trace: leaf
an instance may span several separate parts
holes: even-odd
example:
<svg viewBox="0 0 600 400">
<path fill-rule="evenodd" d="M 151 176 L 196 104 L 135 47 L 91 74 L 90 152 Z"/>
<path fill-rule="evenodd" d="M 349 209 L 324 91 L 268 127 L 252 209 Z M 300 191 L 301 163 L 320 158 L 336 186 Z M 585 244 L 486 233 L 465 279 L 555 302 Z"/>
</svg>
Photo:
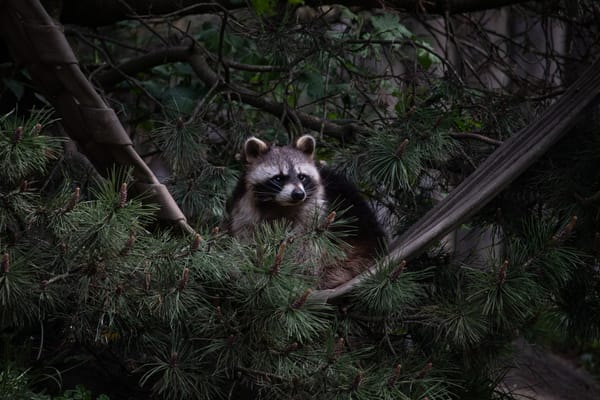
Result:
<svg viewBox="0 0 600 400">
<path fill-rule="evenodd" d="M 344 21 L 357 22 L 361 20 L 360 16 L 353 12 L 347 7 L 339 5 L 335 6 L 340 13 L 340 21 Z"/>
<path fill-rule="evenodd" d="M 273 0 L 252 0 L 251 3 L 252 7 L 256 13 L 260 16 L 267 15 L 269 16 L 275 14 L 275 10 L 276 2 Z"/>
<path fill-rule="evenodd" d="M 324 92 L 324 78 L 322 74 L 312 71 L 308 71 L 303 73 L 303 77 L 306 84 L 306 88 L 308 96 L 309 96 L 313 99 L 318 99 L 323 97 L 325 93 Z"/>
<path fill-rule="evenodd" d="M 424 69 L 428 69 L 432 64 L 439 64 L 440 60 L 433 50 L 432 46 L 428 43 L 424 41 L 419 41 L 420 46 L 417 50 L 417 60 Z"/>
<path fill-rule="evenodd" d="M 276 13 L 277 1 L 275 0 L 252 0 L 251 3 L 253 8 L 259 16 L 266 15 L 271 16 Z M 296 5 L 300 5 L 304 4 L 304 0 L 287 0 L 287 4 L 292 6 Z"/>
<path fill-rule="evenodd" d="M 401 24 L 398 16 L 394 14 L 387 14 L 377 16 L 373 16 L 371 19 L 371 23 L 373 27 L 373 31 L 374 35 L 386 40 L 399 40 L 412 37 L 414 35 L 402 24 Z"/>
</svg>

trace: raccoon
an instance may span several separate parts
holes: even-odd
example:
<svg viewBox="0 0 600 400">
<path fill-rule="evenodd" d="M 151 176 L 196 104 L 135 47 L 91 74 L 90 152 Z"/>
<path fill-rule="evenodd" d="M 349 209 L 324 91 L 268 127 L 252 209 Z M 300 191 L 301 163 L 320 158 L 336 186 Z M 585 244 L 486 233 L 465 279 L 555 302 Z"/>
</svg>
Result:
<svg viewBox="0 0 600 400">
<path fill-rule="evenodd" d="M 254 229 L 258 223 L 280 219 L 284 219 L 292 223 L 295 230 L 306 231 L 313 228 L 315 218 L 322 220 L 333 206 L 342 211 L 344 216 L 349 222 L 344 228 L 347 233 L 343 240 L 348 244 L 345 253 L 345 258 L 319 266 L 317 272 L 320 277 L 319 287 L 324 289 L 336 287 L 357 275 L 368 267 L 375 257 L 385 251 L 386 239 L 373 211 L 359 193 L 357 188 L 342 175 L 329 168 L 317 166 L 314 159 L 316 142 L 312 136 L 304 135 L 289 146 L 272 146 L 255 137 L 248 138 L 244 145 L 242 158 L 245 163 L 245 168 L 226 207 L 230 217 L 230 231 L 233 236 L 240 238 L 250 238 Z"/>
</svg>

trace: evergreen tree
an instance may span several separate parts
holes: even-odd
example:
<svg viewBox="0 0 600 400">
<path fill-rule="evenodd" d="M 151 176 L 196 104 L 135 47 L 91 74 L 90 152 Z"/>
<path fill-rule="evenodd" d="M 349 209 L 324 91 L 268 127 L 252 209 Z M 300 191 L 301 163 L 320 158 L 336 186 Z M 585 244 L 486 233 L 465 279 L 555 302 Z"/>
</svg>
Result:
<svg viewBox="0 0 600 400">
<path fill-rule="evenodd" d="M 442 64 L 427 42 L 418 38 L 393 14 L 360 14 L 342 7 L 343 32 L 313 19 L 298 28 L 288 13 L 254 1 L 256 17 L 242 20 L 249 35 L 240 34 L 238 25 L 208 25 L 192 38 L 216 59 L 207 58 L 224 80 L 211 83 L 193 62 L 156 66 L 147 81 L 111 82 L 127 93 L 141 93 L 143 100 L 123 112 L 142 121 L 135 142 L 138 152 L 159 161 L 165 172 L 164 181 L 195 231 L 183 233 L 159 223 L 156 204 L 131 189 L 140 179 L 135 170 L 114 166 L 106 176 L 90 176 L 63 152 L 67 141 L 58 135 L 60 120 L 49 110 L 17 110 L 0 116 L 0 333 L 3 344 L 0 393 L 11 398 L 83 398 L 105 392 L 112 398 L 208 399 L 231 398 L 302 399 L 511 399 L 511 392 L 500 383 L 510 365 L 513 339 L 525 335 L 533 340 L 562 331 L 575 343 L 597 340 L 600 327 L 598 203 L 600 132 L 597 116 L 591 112 L 575 138 L 566 139 L 471 221 L 467 227 L 499 232 L 503 249 L 481 263 L 471 258 L 458 259 L 445 252 L 444 243 L 416 257 L 398 262 L 382 257 L 372 271 L 344 297 L 319 301 L 314 266 L 321 257 L 340 258 L 344 245 L 344 211 L 332 209 L 307 232 L 299 234 L 283 221 L 257 226 L 257 235 L 251 243 L 233 239 L 225 230 L 224 204 L 243 166 L 236 156 L 245 137 L 257 133 L 270 142 L 284 143 L 308 127 L 319 132 L 318 158 L 348 175 L 386 218 L 391 236 L 401 234 L 494 151 L 496 145 L 533 119 L 540 103 L 443 77 L 397 86 L 395 77 L 370 77 L 375 67 L 363 60 L 393 58 L 413 60 L 415 78 Z M 223 56 L 253 65 L 277 66 L 266 71 L 233 67 Z M 264 96 L 262 104 L 234 82 L 246 82 Z M 494 134 L 487 138 L 456 135 L 476 129 Z M 304 112 L 307 107 L 313 115 L 325 116 L 314 125 Z M 267 111 L 282 103 L 283 114 Z M 107 85 L 109 75 L 97 79 Z"/>
<path fill-rule="evenodd" d="M 2 118 L 2 139 L 5 152 L 2 185 L 2 267 L 1 286 L 3 339 L 6 346 L 3 385 L 9 385 L 15 370 L 25 371 L 33 358 L 43 365 L 65 366 L 63 357 L 79 345 L 96 355 L 111 352 L 125 370 L 138 380 L 143 389 L 161 398 L 220 398 L 231 394 L 275 398 L 405 398 L 409 399 L 489 398 L 505 396 L 498 387 L 514 337 L 543 321 L 554 330 L 566 326 L 581 337 L 595 337 L 598 325 L 591 321 L 581 322 L 583 309 L 572 312 L 574 285 L 586 285 L 586 307 L 594 307 L 589 278 L 590 258 L 581 246 L 572 247 L 575 218 L 565 221 L 547 205 L 538 217 L 523 218 L 519 224 L 503 225 L 509 242 L 505 259 L 493 260 L 487 268 L 448 264 L 444 259 L 424 256 L 409 263 L 384 264 L 337 306 L 310 301 L 316 282 L 310 271 L 318 253 L 305 254 L 306 245 L 335 256 L 342 241 L 327 225 L 328 221 L 316 221 L 314 232 L 296 238 L 286 224 L 263 225 L 254 244 L 240 243 L 218 229 L 205 229 L 199 236 L 184 238 L 151 227 L 155 208 L 130 198 L 127 189 L 132 177 L 123 170 L 82 190 L 58 161 L 60 143 L 43 132 L 51 122 L 48 112 L 36 112 L 24 120 L 11 115 Z M 343 218 L 329 223 L 344 224 Z"/>
</svg>

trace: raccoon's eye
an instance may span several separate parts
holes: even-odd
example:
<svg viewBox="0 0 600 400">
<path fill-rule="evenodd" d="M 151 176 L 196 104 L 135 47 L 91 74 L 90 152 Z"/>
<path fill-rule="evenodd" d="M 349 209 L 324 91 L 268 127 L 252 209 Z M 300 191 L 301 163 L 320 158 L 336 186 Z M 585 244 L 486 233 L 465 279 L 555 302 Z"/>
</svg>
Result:
<svg viewBox="0 0 600 400">
<path fill-rule="evenodd" d="M 307 176 L 303 174 L 298 174 L 297 176 L 300 181 L 303 182 L 307 180 Z"/>
<path fill-rule="evenodd" d="M 281 174 L 280 174 L 271 178 L 270 180 L 275 183 L 279 183 L 278 184 L 283 182 L 285 178 L 285 176 Z"/>
</svg>

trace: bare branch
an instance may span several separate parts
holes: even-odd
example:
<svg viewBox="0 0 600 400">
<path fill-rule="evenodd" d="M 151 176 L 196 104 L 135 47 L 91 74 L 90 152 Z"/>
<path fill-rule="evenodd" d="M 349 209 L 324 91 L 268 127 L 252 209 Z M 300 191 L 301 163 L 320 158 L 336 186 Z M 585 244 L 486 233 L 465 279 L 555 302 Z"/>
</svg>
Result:
<svg viewBox="0 0 600 400">
<path fill-rule="evenodd" d="M 97 77 L 96 82 L 105 87 L 110 87 L 125 79 L 127 75 L 131 75 L 165 63 L 174 62 L 189 62 L 196 74 L 207 87 L 216 87 L 221 91 L 227 91 L 232 93 L 241 101 L 278 117 L 285 115 L 290 118 L 290 110 L 286 110 L 286 105 L 273 101 L 262 94 L 233 83 L 227 83 L 223 81 L 207 62 L 208 52 L 198 46 L 192 48 L 185 46 L 177 46 L 163 49 L 132 59 L 122 64 L 115 69 L 104 73 Z M 368 130 L 354 122 L 339 124 L 304 113 L 295 110 L 292 123 L 299 123 L 306 128 L 316 131 L 323 129 L 324 134 L 339 138 L 350 138 L 354 133 Z"/>
</svg>

